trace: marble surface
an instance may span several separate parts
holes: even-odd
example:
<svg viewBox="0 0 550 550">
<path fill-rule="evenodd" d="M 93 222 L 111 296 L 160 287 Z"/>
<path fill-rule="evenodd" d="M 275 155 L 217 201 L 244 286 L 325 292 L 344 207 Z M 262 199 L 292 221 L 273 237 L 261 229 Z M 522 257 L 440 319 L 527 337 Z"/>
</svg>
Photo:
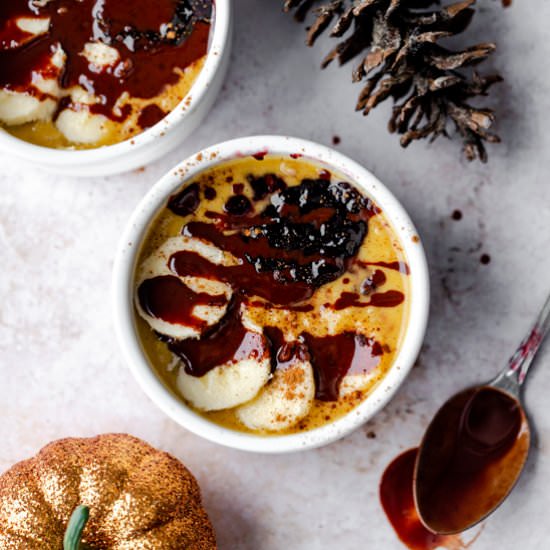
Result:
<svg viewBox="0 0 550 550">
<path fill-rule="evenodd" d="M 447 396 L 467 384 L 488 379 L 513 351 L 549 291 L 550 201 L 550 135 L 545 129 L 550 120 L 547 23 L 550 17 L 549 1 L 515 2 L 505 11 L 497 1 L 481 0 L 477 20 L 469 33 L 469 40 L 496 40 L 499 50 L 489 66 L 502 72 L 506 80 L 492 95 L 504 144 L 490 148 L 488 166 L 462 161 L 456 142 L 416 143 L 404 152 L 385 128 L 391 105 L 384 105 L 365 120 L 351 109 L 358 89 L 349 82 L 349 69 L 317 70 L 323 47 L 305 49 L 301 30 L 279 10 L 280 1 L 236 0 L 236 40 L 230 73 L 217 105 L 199 131 L 175 153 L 140 172 L 102 179 L 72 179 L 45 174 L 10 158 L 0 158 L 0 472 L 55 438 L 126 430 L 180 457 L 200 479 L 206 504 L 216 528 L 221 549 L 256 550 L 338 548 L 397 549 L 401 547 L 378 504 L 378 481 L 386 465 L 398 452 L 417 444 L 432 414 Z M 364 427 L 338 443 L 307 453 L 273 457 L 241 453 L 208 443 L 176 426 L 144 396 L 121 360 L 113 334 L 109 305 L 110 274 L 116 242 L 129 214 L 152 183 L 179 160 L 213 142 L 253 133 L 287 133 L 331 144 L 334 134 L 342 138 L 338 149 L 367 166 L 392 189 L 410 213 L 424 239 L 431 268 L 433 301 L 426 343 L 418 364 L 391 404 Z M 550 494 L 550 350 L 542 351 L 525 393 L 537 436 L 527 469 L 511 498 L 488 520 L 473 547 L 477 550 L 538 549 L 548 546 Z M 450 219 L 455 208 L 464 212 L 460 222 Z M 492 258 L 487 266 L 479 262 L 484 252 Z"/>
</svg>

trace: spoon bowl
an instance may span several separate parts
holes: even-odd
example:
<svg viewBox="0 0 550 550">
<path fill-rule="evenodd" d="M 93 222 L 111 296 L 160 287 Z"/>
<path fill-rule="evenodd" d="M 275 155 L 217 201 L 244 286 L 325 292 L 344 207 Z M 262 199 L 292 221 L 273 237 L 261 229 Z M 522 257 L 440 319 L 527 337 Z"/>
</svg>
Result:
<svg viewBox="0 0 550 550">
<path fill-rule="evenodd" d="M 423 525 L 433 533 L 444 535 L 457 533 L 468 529 L 483 520 L 505 500 L 519 478 L 527 459 L 530 443 L 530 427 L 521 402 L 520 391 L 533 360 L 550 328 L 550 296 L 531 330 L 510 359 L 505 369 L 490 383 L 464 390 L 451 398 L 441 407 L 428 427 L 417 454 L 413 477 L 413 493 L 416 510 Z"/>
<path fill-rule="evenodd" d="M 517 481 L 528 456 L 530 437 L 528 421 L 518 400 L 513 396 L 493 386 L 479 386 L 461 392 L 446 402 L 436 415 L 428 428 L 420 447 L 415 466 L 414 481 L 414 492 L 415 504 L 422 522 L 429 530 L 439 534 L 452 534 L 466 530 L 481 521 L 503 502 Z"/>
</svg>

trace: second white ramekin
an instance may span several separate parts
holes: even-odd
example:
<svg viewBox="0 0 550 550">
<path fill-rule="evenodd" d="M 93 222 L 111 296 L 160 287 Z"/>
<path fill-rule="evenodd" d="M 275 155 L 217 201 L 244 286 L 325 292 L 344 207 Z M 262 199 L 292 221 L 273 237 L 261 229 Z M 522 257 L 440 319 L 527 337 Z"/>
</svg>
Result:
<svg viewBox="0 0 550 550">
<path fill-rule="evenodd" d="M 55 173 L 85 177 L 110 175 L 129 171 L 148 164 L 173 150 L 187 138 L 200 124 L 211 108 L 222 86 L 229 63 L 233 22 L 232 9 L 232 0 L 216 0 L 214 19 L 211 33 L 208 53 L 203 67 L 187 96 L 159 123 L 130 139 L 117 144 L 86 150 L 61 150 L 35 145 L 17 138 L 0 128 L 0 151 Z"/>
</svg>

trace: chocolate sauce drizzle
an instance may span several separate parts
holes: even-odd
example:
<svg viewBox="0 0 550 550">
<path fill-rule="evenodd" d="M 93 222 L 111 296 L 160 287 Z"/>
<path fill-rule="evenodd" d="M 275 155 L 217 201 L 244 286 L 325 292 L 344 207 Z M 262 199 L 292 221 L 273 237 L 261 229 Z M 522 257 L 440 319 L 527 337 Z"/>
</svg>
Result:
<svg viewBox="0 0 550 550">
<path fill-rule="evenodd" d="M 357 264 L 363 267 L 376 266 L 381 267 L 392 270 L 397 271 L 406 275 L 410 274 L 410 269 L 407 263 L 402 261 L 386 262 L 382 261 L 374 262 L 367 262 L 359 260 L 358 259 Z"/>
<path fill-rule="evenodd" d="M 350 292 L 343 292 L 341 295 L 332 306 L 326 305 L 337 311 L 351 307 L 389 307 L 389 308 L 397 306 L 404 302 L 404 296 L 402 292 L 393 290 L 389 290 L 385 292 L 373 294 L 368 301 L 362 301 L 359 294 Z"/>
<path fill-rule="evenodd" d="M 231 360 L 239 361 L 246 359 L 262 359 L 268 351 L 267 341 L 263 335 L 246 329 L 242 323 L 240 313 L 241 299 L 237 297 L 231 301 L 226 314 L 219 323 L 210 329 L 198 340 L 179 340 L 169 339 L 168 348 L 182 360 L 186 372 L 191 375 L 201 377 L 214 368 Z"/>
<path fill-rule="evenodd" d="M 277 327 L 264 327 L 264 333 L 269 340 L 272 352 L 271 357 L 273 371 L 279 368 L 284 368 L 292 359 L 309 360 L 313 368 L 315 379 L 315 398 L 322 401 L 334 401 L 338 400 L 341 381 L 348 374 L 365 374 L 376 368 L 384 351 L 379 343 L 373 339 L 353 332 L 346 332 L 332 336 L 316 337 L 306 332 L 302 333 L 296 342 L 286 342 L 282 331 Z"/>
<path fill-rule="evenodd" d="M 164 275 L 145 280 L 139 287 L 138 296 L 141 306 L 146 313 L 156 318 L 161 319 L 169 323 L 195 326 L 199 330 L 206 326 L 205 321 L 192 314 L 196 305 L 217 306 L 223 306 L 227 304 L 226 295 L 213 295 L 206 293 L 197 293 L 182 283 L 178 277 L 170 275 Z"/>
<path fill-rule="evenodd" d="M 168 260 L 168 266 L 176 277 L 193 276 L 224 282 L 233 289 L 233 298 L 225 316 L 219 324 L 206 330 L 199 340 L 168 340 L 169 349 L 182 359 L 187 373 L 200 377 L 215 367 L 239 358 L 261 357 L 270 350 L 272 369 L 282 368 L 294 358 L 310 361 L 314 369 L 317 400 L 337 401 L 342 380 L 347 373 L 364 374 L 376 368 L 385 349 L 375 340 L 352 331 L 319 338 L 304 331 L 295 342 L 287 342 L 279 327 L 263 327 L 264 335 L 258 335 L 244 327 L 241 318 L 241 308 L 246 305 L 306 312 L 314 308 L 306 302 L 318 288 L 342 276 L 352 265 L 367 234 L 369 219 L 379 212 L 376 206 L 346 182 L 332 182 L 330 173 L 316 180 L 306 179 L 296 186 L 288 187 L 282 178 L 271 173 L 259 177 L 248 176 L 247 181 L 253 198 L 245 194 L 243 183 L 232 183 L 234 194 L 227 200 L 223 212 L 206 211 L 206 218 L 213 222 L 186 220 L 182 231 L 184 235 L 201 239 L 234 256 L 239 261 L 234 265 L 217 265 L 191 251 L 177 251 Z M 335 303 L 326 306 L 338 310 L 353 306 L 395 307 L 403 302 L 404 296 L 399 291 L 390 291 L 370 294 L 364 303 L 356 293 L 344 293 Z M 170 198 L 167 206 L 174 214 L 184 217 L 190 216 L 196 211 L 205 192 L 198 183 L 193 183 Z M 159 310 L 151 306 L 147 288 L 141 286 L 138 295 L 144 309 L 157 317 Z M 383 284 L 386 278 L 382 270 L 375 270 L 371 276 L 371 291 Z M 179 301 L 173 292 L 166 309 L 173 315 Z M 195 323 L 182 303 L 182 323 L 189 325 Z M 403 264 L 384 264 L 379 266 L 404 272 Z"/>
<path fill-rule="evenodd" d="M 418 505 L 426 522 L 437 531 L 459 531 L 466 525 L 481 517 L 505 496 L 508 483 L 495 483 L 495 471 L 502 480 L 515 479 L 523 464 L 524 456 L 521 449 L 529 446 L 529 437 L 521 430 L 524 417 L 518 402 L 511 396 L 491 387 L 480 387 L 462 391 L 444 405 L 445 414 L 438 414 L 428 429 L 421 449 L 411 449 L 395 458 L 385 470 L 380 485 L 380 497 L 382 505 L 399 538 L 412 550 L 434 550 L 439 547 L 457 550 L 467 547 L 457 535 L 442 535 L 431 532 L 422 524 L 417 509 Z M 416 502 L 412 486 L 416 486 Z"/>
<path fill-rule="evenodd" d="M 182 70 L 206 54 L 212 10 L 212 0 L 81 0 L 52 0 L 42 7 L 27 0 L 4 0 L 0 4 L 0 56 L 0 87 L 15 91 L 26 92 L 41 98 L 45 95 L 33 85 L 33 75 L 37 70 L 46 75 L 56 76 L 56 68 L 51 65 L 50 57 L 55 48 L 61 46 L 67 57 L 61 80 L 62 88 L 82 86 L 86 91 L 95 95 L 100 100 L 87 108 L 92 112 L 103 115 L 112 120 L 122 121 L 130 115 L 130 108 L 123 109 L 117 114 L 113 110 L 121 95 L 126 92 L 132 97 L 150 99 L 160 94 L 166 86 L 176 84 L 180 77 L 176 69 Z M 81 53 L 86 43 L 100 41 L 119 51 L 120 58 L 116 65 L 98 71 Z M 13 20 L 21 17 L 50 18 L 49 32 L 34 37 L 18 29 Z M 157 123 L 161 113 L 150 111 L 140 120 L 144 127 Z M 66 97 L 63 107 L 71 107 L 71 100 Z"/>
<path fill-rule="evenodd" d="M 200 204 L 199 187 L 198 183 L 192 183 L 176 194 L 170 197 L 167 204 L 167 208 L 177 215 L 184 217 L 194 213 Z"/>
<path fill-rule="evenodd" d="M 366 374 L 375 368 L 378 364 L 383 351 L 381 344 L 374 340 L 353 332 L 346 332 L 332 336 L 316 337 L 304 332 L 302 337 L 309 351 L 311 363 L 314 371 L 316 386 L 315 398 L 324 401 L 334 401 L 338 400 L 340 385 L 343 378 L 348 374 Z"/>
</svg>

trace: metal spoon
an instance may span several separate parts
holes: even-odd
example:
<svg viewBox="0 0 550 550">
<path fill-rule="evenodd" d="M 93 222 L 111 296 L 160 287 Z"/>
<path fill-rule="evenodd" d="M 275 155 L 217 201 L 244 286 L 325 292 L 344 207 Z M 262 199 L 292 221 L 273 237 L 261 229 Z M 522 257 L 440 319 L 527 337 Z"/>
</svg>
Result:
<svg viewBox="0 0 550 550">
<path fill-rule="evenodd" d="M 421 521 L 430 531 L 440 534 L 450 534 L 464 531 L 484 519 L 500 505 L 514 486 L 525 464 L 529 450 L 530 434 L 529 424 L 521 403 L 520 390 L 534 358 L 550 328 L 550 296 L 532 329 L 509 361 L 507 366 L 492 382 L 465 390 L 454 396 L 442 406 L 427 429 L 417 456 L 414 475 L 414 499 Z"/>
</svg>

